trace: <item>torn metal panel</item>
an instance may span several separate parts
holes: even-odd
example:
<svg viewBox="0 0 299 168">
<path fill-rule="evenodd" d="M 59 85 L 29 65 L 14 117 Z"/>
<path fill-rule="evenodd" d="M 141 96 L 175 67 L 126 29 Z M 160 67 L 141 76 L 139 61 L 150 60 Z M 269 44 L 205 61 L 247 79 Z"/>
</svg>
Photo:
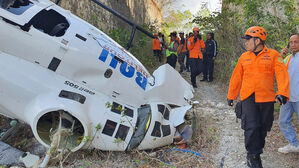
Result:
<svg viewBox="0 0 299 168">
<path fill-rule="evenodd" d="M 191 98 L 193 98 L 193 93 L 194 91 L 190 84 L 184 79 L 181 76 L 177 71 L 167 64 L 161 66 L 156 70 L 155 70 L 153 74 L 154 78 L 154 86 L 149 88 L 146 92 L 145 96 L 148 101 L 160 102 L 164 102 L 168 104 L 172 104 L 180 106 L 188 105 Z"/>
<path fill-rule="evenodd" d="M 170 118 L 170 119 L 172 122 L 174 126 L 175 127 L 176 127 L 185 122 L 184 118 L 188 110 L 192 108 L 192 105 L 189 105 L 185 106 L 173 109 L 171 112 L 172 114 Z"/>
</svg>

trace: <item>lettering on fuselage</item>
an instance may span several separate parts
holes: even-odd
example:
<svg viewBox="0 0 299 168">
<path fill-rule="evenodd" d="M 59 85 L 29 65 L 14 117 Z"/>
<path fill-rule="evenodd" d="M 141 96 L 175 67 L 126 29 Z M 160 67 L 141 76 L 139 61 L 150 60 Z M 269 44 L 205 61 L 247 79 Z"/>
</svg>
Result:
<svg viewBox="0 0 299 168">
<path fill-rule="evenodd" d="M 146 89 L 147 82 L 147 78 L 140 72 L 136 70 L 134 66 L 130 65 L 125 61 L 122 62 L 120 66 L 120 73 L 124 76 L 128 78 L 133 78 L 136 71 L 136 76 L 135 80 L 136 84 L 144 90 Z M 105 63 L 109 54 L 109 51 L 105 49 L 103 49 L 98 59 Z M 119 62 L 115 57 L 115 55 L 111 53 L 110 54 L 110 55 L 112 58 L 109 65 L 111 67 L 114 69 L 116 69 L 117 65 Z"/>
<path fill-rule="evenodd" d="M 65 81 L 65 83 L 64 84 L 68 86 L 79 90 L 80 91 L 85 92 L 91 95 L 95 95 L 95 93 L 86 88 L 79 86 L 69 81 Z"/>
</svg>

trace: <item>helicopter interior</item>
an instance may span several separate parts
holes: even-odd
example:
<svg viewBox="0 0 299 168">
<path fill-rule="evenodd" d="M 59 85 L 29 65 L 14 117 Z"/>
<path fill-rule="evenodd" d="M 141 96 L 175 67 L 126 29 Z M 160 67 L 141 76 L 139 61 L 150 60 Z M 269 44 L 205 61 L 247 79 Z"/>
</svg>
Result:
<svg viewBox="0 0 299 168">
<path fill-rule="evenodd" d="M 54 36 L 59 37 L 63 36 L 70 25 L 66 18 L 54 9 L 50 9 L 48 10 L 44 9 L 39 12 L 33 17 L 32 17 L 30 21 L 23 26 L 13 22 L 5 18 L 3 18 L 6 22 L 20 27 L 21 29 L 25 31 L 29 31 L 31 26 L 51 36 Z M 31 1 L 27 0 L 0 0 L 0 7 L 16 15 L 21 15 L 27 10 L 34 5 Z"/>
</svg>

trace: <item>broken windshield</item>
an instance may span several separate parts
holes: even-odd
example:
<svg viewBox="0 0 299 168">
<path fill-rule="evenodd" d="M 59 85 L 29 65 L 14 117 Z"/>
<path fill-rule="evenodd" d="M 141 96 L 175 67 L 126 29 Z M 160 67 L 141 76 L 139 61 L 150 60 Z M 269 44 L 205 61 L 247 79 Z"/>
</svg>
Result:
<svg viewBox="0 0 299 168">
<path fill-rule="evenodd" d="M 147 105 L 138 109 L 138 116 L 136 125 L 136 129 L 131 139 L 127 148 L 127 151 L 129 151 L 137 147 L 141 142 L 144 138 L 148 129 L 151 118 L 151 109 L 149 105 Z"/>
<path fill-rule="evenodd" d="M 20 15 L 22 14 L 28 9 L 34 5 L 33 3 L 28 0 L 0 0 L 0 4 L 1 8 L 2 8 L 16 15 Z"/>
</svg>

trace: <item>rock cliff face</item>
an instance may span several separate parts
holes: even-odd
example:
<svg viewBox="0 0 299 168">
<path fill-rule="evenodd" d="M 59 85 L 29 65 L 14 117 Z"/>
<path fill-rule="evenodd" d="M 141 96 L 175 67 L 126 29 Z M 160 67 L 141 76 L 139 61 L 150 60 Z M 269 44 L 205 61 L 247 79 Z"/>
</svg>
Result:
<svg viewBox="0 0 299 168">
<path fill-rule="evenodd" d="M 159 29 L 161 25 L 163 19 L 161 10 L 166 0 L 99 0 L 111 8 L 138 24 L 153 24 Z M 121 28 L 127 27 L 127 24 L 113 15 L 107 11 L 100 7 L 90 0 L 61 0 L 60 5 L 64 8 L 68 10 L 85 20 L 98 27 L 102 30 L 106 32 L 117 27 L 123 27 Z"/>
</svg>

